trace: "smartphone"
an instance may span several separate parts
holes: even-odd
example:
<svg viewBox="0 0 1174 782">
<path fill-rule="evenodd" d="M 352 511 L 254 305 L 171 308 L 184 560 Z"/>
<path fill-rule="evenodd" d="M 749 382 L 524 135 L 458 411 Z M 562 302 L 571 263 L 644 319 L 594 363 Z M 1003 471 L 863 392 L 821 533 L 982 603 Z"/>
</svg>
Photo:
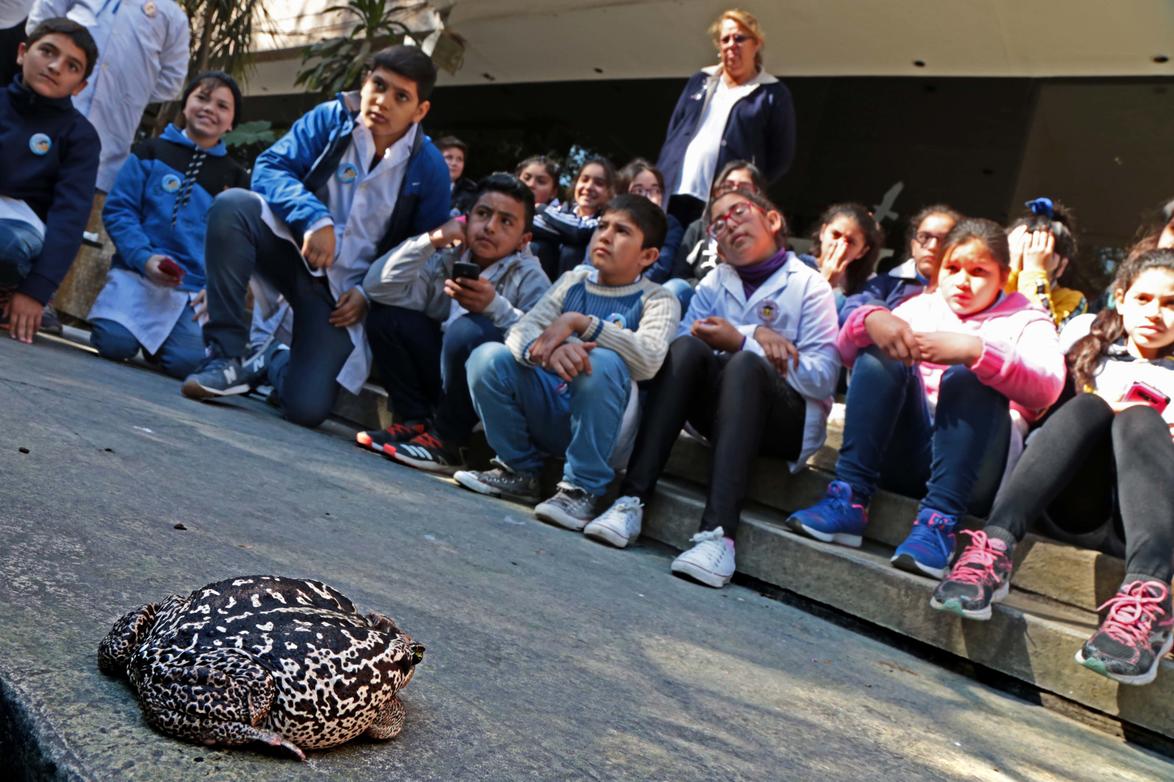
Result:
<svg viewBox="0 0 1174 782">
<path fill-rule="evenodd" d="M 481 269 L 476 263 L 469 262 L 455 261 L 449 278 L 456 279 L 464 278 L 469 279 L 476 279 L 480 277 Z"/>
<path fill-rule="evenodd" d="M 1171 400 L 1170 396 L 1148 384 L 1138 381 L 1132 385 L 1123 397 L 1122 401 L 1143 403 L 1155 409 L 1159 413 L 1163 413 Z"/>
<path fill-rule="evenodd" d="M 164 257 L 159 264 L 159 269 L 165 274 L 181 281 L 186 272 L 174 260 L 169 257 Z"/>
</svg>

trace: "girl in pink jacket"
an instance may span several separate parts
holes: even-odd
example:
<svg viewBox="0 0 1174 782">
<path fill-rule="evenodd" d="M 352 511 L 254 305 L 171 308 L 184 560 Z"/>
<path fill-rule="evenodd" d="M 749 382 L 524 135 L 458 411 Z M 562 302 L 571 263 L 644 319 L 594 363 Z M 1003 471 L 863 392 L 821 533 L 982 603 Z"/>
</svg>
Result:
<svg viewBox="0 0 1174 782">
<path fill-rule="evenodd" d="M 1012 433 L 1011 407 L 1029 421 L 1037 417 L 1058 398 L 1066 374 L 1054 322 L 1019 293 L 1002 293 L 1009 273 L 1009 248 L 1002 227 L 989 220 L 966 219 L 958 223 L 948 236 L 935 288 L 907 300 L 890 313 L 880 306 L 861 306 L 846 321 L 836 343 L 845 364 L 851 368 L 843 443 L 832 482 L 823 501 L 790 515 L 788 526 L 796 532 L 827 542 L 859 547 L 867 520 L 867 508 L 878 484 L 907 495 L 923 498 L 911 532 L 891 558 L 896 567 L 941 578 L 954 548 L 954 527 L 964 513 L 986 514 L 1003 474 Z"/>
</svg>

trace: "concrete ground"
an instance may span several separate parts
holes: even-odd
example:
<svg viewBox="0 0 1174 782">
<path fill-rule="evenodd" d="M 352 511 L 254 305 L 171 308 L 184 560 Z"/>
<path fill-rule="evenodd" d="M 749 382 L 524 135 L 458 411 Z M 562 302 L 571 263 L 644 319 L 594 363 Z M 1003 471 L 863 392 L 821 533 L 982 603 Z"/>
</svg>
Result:
<svg viewBox="0 0 1174 782">
<path fill-rule="evenodd" d="M 40 339 L 30 348 L 0 336 L 0 715 L 0 772 L 59 778 L 270 780 L 337 778 L 368 780 L 672 779 L 1153 780 L 1174 775 L 1168 760 L 740 586 L 715 591 L 670 577 L 668 551 L 652 545 L 617 551 L 533 520 L 526 508 L 477 496 L 354 447 L 342 426 L 299 430 L 256 399 L 200 404 L 179 397 L 177 382 L 141 368 L 104 362 L 75 347 Z M 94 649 L 115 618 L 134 606 L 229 576 L 262 573 L 318 578 L 339 588 L 361 607 L 389 613 L 429 650 L 404 698 L 409 714 L 404 734 L 388 744 L 365 741 L 311 755 L 307 764 L 257 749 L 211 749 L 163 737 L 146 726 L 129 687 L 96 671 Z"/>
</svg>

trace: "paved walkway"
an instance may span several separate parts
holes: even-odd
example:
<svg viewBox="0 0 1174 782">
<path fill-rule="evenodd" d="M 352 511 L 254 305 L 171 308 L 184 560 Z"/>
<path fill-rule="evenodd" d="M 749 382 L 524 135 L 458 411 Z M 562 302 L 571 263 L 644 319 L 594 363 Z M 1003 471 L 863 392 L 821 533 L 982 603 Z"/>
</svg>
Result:
<svg viewBox="0 0 1174 782">
<path fill-rule="evenodd" d="M 200 404 L 180 398 L 176 382 L 146 370 L 104 362 L 79 349 L 41 339 L 31 348 L 0 336 L 0 693 L 3 709 L 24 722 L 43 761 L 36 773 L 58 778 L 272 780 L 306 779 L 391 780 L 649 779 L 1154 780 L 1174 774 L 1167 760 L 741 587 L 712 591 L 669 576 L 667 551 L 646 545 L 622 553 L 533 520 L 524 508 L 482 498 L 355 448 L 343 429 L 299 430 L 258 400 Z M 429 648 L 404 698 L 410 714 L 403 735 L 387 744 L 364 742 L 313 755 L 307 764 L 249 749 L 217 750 L 174 741 L 148 729 L 126 684 L 98 674 L 93 651 L 115 618 L 131 607 L 222 578 L 258 572 L 319 578 L 339 588 L 363 608 L 387 612 Z M 0 747 L 0 773 L 14 762 L 13 747 Z"/>
</svg>

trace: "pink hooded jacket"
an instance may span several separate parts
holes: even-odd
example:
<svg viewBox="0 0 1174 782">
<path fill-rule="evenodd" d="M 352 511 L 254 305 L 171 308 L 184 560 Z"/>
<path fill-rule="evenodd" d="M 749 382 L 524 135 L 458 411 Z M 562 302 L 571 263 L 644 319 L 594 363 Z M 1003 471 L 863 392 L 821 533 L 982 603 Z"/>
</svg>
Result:
<svg viewBox="0 0 1174 782">
<path fill-rule="evenodd" d="M 978 336 L 983 340 L 983 350 L 977 362 L 969 367 L 981 381 L 1005 395 L 1027 421 L 1036 420 L 1059 397 L 1067 371 L 1054 323 L 1047 313 L 1032 306 L 1028 299 L 1019 293 L 1007 295 L 986 310 L 964 318 L 957 315 L 938 292 L 926 292 L 905 301 L 892 311 L 894 315 L 907 322 L 915 332 L 945 331 Z M 859 351 L 873 344 L 865 328 L 865 319 L 872 313 L 886 308 L 874 305 L 861 307 L 851 314 L 839 333 L 837 347 L 844 364 L 851 367 Z M 950 366 L 921 362 L 917 366 L 931 410 L 936 407 L 941 377 Z"/>
</svg>

